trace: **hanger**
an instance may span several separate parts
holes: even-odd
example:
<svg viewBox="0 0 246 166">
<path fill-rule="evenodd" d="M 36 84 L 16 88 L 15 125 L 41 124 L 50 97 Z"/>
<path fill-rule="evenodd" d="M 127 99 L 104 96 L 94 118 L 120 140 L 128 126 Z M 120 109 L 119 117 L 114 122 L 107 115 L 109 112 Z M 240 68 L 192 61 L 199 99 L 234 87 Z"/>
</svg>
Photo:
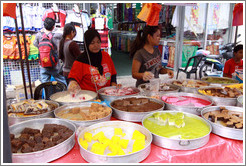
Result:
<svg viewBox="0 0 246 166">
<path fill-rule="evenodd" d="M 56 4 L 54 2 L 52 6 L 53 7 L 51 7 L 54 12 L 59 12 L 59 10 Z"/>
<path fill-rule="evenodd" d="M 76 13 L 80 13 L 80 12 L 79 8 L 77 4 L 74 4 L 73 11 Z"/>
</svg>

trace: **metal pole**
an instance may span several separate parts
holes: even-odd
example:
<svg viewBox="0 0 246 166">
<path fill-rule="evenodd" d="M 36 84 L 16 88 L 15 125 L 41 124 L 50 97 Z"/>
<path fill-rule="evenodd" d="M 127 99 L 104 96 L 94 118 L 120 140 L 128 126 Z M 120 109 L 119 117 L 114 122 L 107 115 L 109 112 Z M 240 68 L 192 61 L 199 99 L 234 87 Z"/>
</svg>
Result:
<svg viewBox="0 0 246 166">
<path fill-rule="evenodd" d="M 15 26 L 16 30 L 17 40 L 18 47 L 20 58 L 21 67 L 23 82 L 25 95 L 26 99 L 28 99 L 26 87 L 26 83 L 25 78 L 24 69 L 22 55 L 20 41 L 19 36 L 19 32 L 18 28 L 17 19 L 13 19 L 15 20 Z"/>
<path fill-rule="evenodd" d="M 208 23 L 207 19 L 208 21 L 208 14 L 210 5 L 208 2 L 206 5 L 206 10 L 205 23 L 204 38 L 203 49 L 206 50 L 207 42 L 207 35 Z"/>
<path fill-rule="evenodd" d="M 237 38 L 238 30 L 238 26 L 236 26 L 235 38 L 234 43 L 236 47 Z"/>
<path fill-rule="evenodd" d="M 23 4 L 19 3 L 20 10 L 21 22 L 22 26 L 22 30 L 24 42 L 25 53 L 25 57 L 27 68 L 28 77 L 30 90 L 31 98 L 33 98 L 32 87 L 31 80 L 30 71 L 28 58 L 26 42 L 26 38 L 24 26 L 23 16 L 22 9 L 22 5 Z"/>
</svg>

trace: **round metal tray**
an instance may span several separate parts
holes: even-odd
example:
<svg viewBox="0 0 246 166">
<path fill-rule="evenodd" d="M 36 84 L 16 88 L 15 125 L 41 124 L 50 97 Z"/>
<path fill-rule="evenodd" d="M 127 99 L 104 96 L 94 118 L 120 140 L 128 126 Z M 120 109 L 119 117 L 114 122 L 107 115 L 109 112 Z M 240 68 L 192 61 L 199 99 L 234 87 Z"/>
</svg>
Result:
<svg viewBox="0 0 246 166">
<path fill-rule="evenodd" d="M 93 134 L 103 131 L 105 135 L 109 138 L 114 135 L 114 128 L 121 128 L 124 133 L 126 133 L 125 137 L 122 138 L 131 140 L 133 132 L 136 130 L 140 131 L 141 133 L 145 135 L 146 139 L 145 138 L 146 143 L 145 148 L 139 151 L 130 154 L 114 156 L 100 155 L 93 153 L 88 150 L 85 150 L 79 143 L 80 149 L 80 153 L 83 158 L 87 161 L 91 163 L 136 163 L 140 162 L 146 158 L 150 153 L 151 149 L 152 136 L 150 132 L 147 129 L 140 125 L 134 123 L 121 121 L 112 121 L 108 122 L 101 122 L 90 126 L 86 128 L 79 133 L 77 141 L 79 142 L 79 138 L 83 137 L 83 136 L 85 132 L 89 132 Z M 132 149 L 128 147 L 127 150 L 131 152 Z M 130 146 L 130 142 L 129 140 L 129 144 Z"/>
<path fill-rule="evenodd" d="M 243 129 L 237 129 L 226 127 L 222 125 L 214 123 L 209 120 L 208 120 L 203 116 L 205 113 L 217 110 L 221 109 L 220 108 L 219 106 L 210 106 L 212 107 L 208 107 L 202 110 L 201 115 L 207 122 L 211 124 L 213 133 L 221 136 L 224 137 L 237 140 L 243 140 Z M 244 108 L 239 107 L 227 106 L 223 106 L 227 109 L 233 111 L 244 112 L 243 109 Z"/>
<path fill-rule="evenodd" d="M 180 86 L 172 83 L 175 81 L 182 81 L 180 82 L 187 81 L 202 82 L 209 84 L 207 85 L 208 87 L 210 83 L 199 80 L 187 79 L 181 79 L 179 80 L 173 80 L 167 81 L 170 83 L 180 88 L 180 92 L 193 93 L 197 94 L 197 90 L 198 88 L 193 87 L 195 88 L 190 87 Z"/>
<path fill-rule="evenodd" d="M 54 110 L 47 112 L 42 114 L 36 115 L 25 117 L 14 117 L 8 116 L 8 122 L 9 126 L 13 125 L 14 124 L 29 120 L 41 118 L 53 118 L 54 116 Z M 59 106 L 60 105 L 56 102 L 48 100 L 44 100 L 46 103 L 55 105 L 57 109 Z"/>
<path fill-rule="evenodd" d="M 206 107 L 211 106 L 215 103 L 214 102 L 210 97 L 198 94 L 188 93 L 182 92 L 178 92 L 176 93 L 168 93 L 164 95 L 167 96 L 182 96 L 180 95 L 184 96 L 195 97 L 206 100 L 210 102 L 211 102 L 211 104 L 204 107 L 185 106 L 180 106 L 169 104 L 165 102 L 164 102 L 166 106 L 165 109 L 166 110 L 175 110 L 191 113 L 196 115 L 200 115 L 201 114 L 201 110 Z M 161 97 L 162 99 L 162 96 Z"/>
<path fill-rule="evenodd" d="M 135 122 L 141 122 L 143 117 L 151 112 L 153 112 L 154 111 L 142 112 L 129 112 L 120 110 L 113 107 L 112 106 L 113 102 L 117 100 L 120 100 L 118 99 L 114 100 L 110 103 L 110 106 L 113 110 L 113 117 L 117 118 L 117 119 L 126 121 Z M 149 99 L 154 102 L 158 103 L 162 105 L 162 108 L 158 109 L 159 110 L 155 110 L 153 111 L 163 110 L 165 106 L 164 102 L 160 100 L 144 96 L 132 96 L 130 97 L 119 98 L 121 99 L 125 99 L 134 97 L 137 98 L 145 98 Z"/>
<path fill-rule="evenodd" d="M 204 87 L 200 88 L 197 90 L 198 94 L 209 97 L 213 100 L 215 105 L 220 106 L 236 106 L 237 102 L 237 98 L 227 98 L 221 97 L 211 96 L 204 94 L 198 91 L 201 90 L 209 88 L 221 88 L 217 86 L 207 86 L 209 87 Z"/>
<path fill-rule="evenodd" d="M 103 93 L 105 90 L 113 88 L 116 89 L 116 86 L 111 86 L 109 87 L 105 87 L 103 88 L 98 91 L 99 97 L 100 99 L 104 101 L 105 100 L 110 101 L 110 102 L 116 99 L 118 99 L 124 97 L 135 96 L 140 94 L 140 90 L 138 88 L 134 87 L 129 87 L 132 88 L 136 93 L 131 95 L 117 96 L 112 96 L 103 94 Z"/>
<path fill-rule="evenodd" d="M 67 109 L 69 109 L 77 107 L 89 107 L 91 106 L 91 102 L 85 102 L 80 104 L 66 105 L 62 106 L 54 110 L 55 117 L 57 118 L 66 120 L 71 122 L 76 125 L 77 129 L 79 127 L 86 127 L 99 122 L 106 121 L 110 121 L 112 113 L 112 110 L 111 113 L 109 115 L 103 118 L 94 120 L 78 121 L 80 120 L 71 120 L 63 118 L 62 118 L 56 115 L 61 111 Z"/>
<path fill-rule="evenodd" d="M 243 94 L 241 97 L 240 95 L 237 99 L 237 106 L 242 107 L 243 107 Z"/>
<path fill-rule="evenodd" d="M 11 134 L 13 134 L 18 135 L 23 129 L 27 127 L 30 128 L 43 130 L 44 124 L 57 124 L 66 126 L 74 132 L 73 135 L 68 138 L 68 139 L 57 145 L 40 151 L 28 153 L 13 153 L 12 156 L 12 162 L 15 163 L 40 163 L 40 162 L 44 163 L 52 161 L 59 158 L 69 152 L 73 147 L 75 143 L 75 132 L 76 128 L 75 125 L 67 121 L 61 119 L 49 118 L 44 118 L 40 119 L 35 119 L 22 122 L 21 123 L 10 126 L 9 130 Z"/>
<path fill-rule="evenodd" d="M 226 77 L 216 77 L 211 76 L 207 77 L 202 77 L 202 79 L 201 80 L 205 82 L 210 83 L 211 86 L 219 86 L 230 85 L 237 84 L 240 82 L 238 80 Z M 207 79 L 209 78 L 216 78 L 226 80 L 231 81 L 234 83 L 224 84 L 220 83 L 216 83 L 208 82 Z"/>
<path fill-rule="evenodd" d="M 142 83 L 144 84 L 140 84 L 138 87 L 139 91 L 140 89 L 141 95 L 151 96 L 152 91 L 150 90 L 146 90 L 142 88 L 141 87 L 141 86 L 145 86 L 150 87 L 150 83 Z M 175 89 L 176 90 L 170 90 L 172 91 L 166 90 L 159 90 L 159 94 L 163 94 L 171 92 L 179 92 L 180 91 L 180 87 L 178 87 L 178 86 L 167 83 L 166 82 L 167 85 Z"/>
<path fill-rule="evenodd" d="M 174 139 L 168 138 L 154 134 L 155 133 L 152 133 L 153 137 L 153 144 L 164 148 L 176 150 L 190 150 L 199 148 L 207 144 L 209 140 L 211 131 L 212 129 L 211 125 L 202 118 L 196 115 L 185 112 L 183 112 L 185 116 L 193 117 L 202 121 L 208 126 L 210 130 L 208 134 L 202 137 L 194 139 L 187 139 L 183 140 L 179 139 Z M 154 112 L 153 112 L 145 116 L 142 121 L 142 125 L 145 127 L 143 123 L 145 119 L 146 119 L 151 116 L 155 113 L 158 112 L 162 113 L 164 112 L 158 111 Z M 169 111 L 165 111 L 165 113 L 173 113 L 178 111 L 171 111 L 167 110 Z"/>
<path fill-rule="evenodd" d="M 56 101 L 57 98 L 61 96 L 69 95 L 71 94 L 67 91 L 58 92 L 54 94 L 53 93 L 50 97 L 50 100 L 57 102 L 61 105 L 65 105 L 72 104 L 80 103 L 84 102 L 91 101 L 95 100 L 97 97 L 97 93 L 96 93 L 92 91 L 86 90 L 82 90 L 78 93 L 81 94 L 87 94 L 93 97 L 89 100 L 86 100 L 78 102 L 66 102 Z"/>
</svg>

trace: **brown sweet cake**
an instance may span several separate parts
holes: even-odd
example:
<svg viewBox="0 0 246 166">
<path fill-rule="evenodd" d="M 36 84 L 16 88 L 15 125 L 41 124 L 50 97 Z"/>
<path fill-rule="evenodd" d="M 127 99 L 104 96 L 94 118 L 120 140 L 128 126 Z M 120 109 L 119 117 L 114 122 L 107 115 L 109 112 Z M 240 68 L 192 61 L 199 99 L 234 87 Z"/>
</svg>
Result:
<svg viewBox="0 0 246 166">
<path fill-rule="evenodd" d="M 147 112 L 157 110 L 163 107 L 162 106 L 162 105 L 151 100 L 146 98 L 139 98 L 131 97 L 133 98 L 129 98 L 117 100 L 112 103 L 112 107 L 113 107 L 117 109 L 122 111 L 133 112 Z"/>
<path fill-rule="evenodd" d="M 28 128 L 24 128 L 21 132 L 20 136 L 16 138 L 16 135 L 12 134 L 10 134 L 11 142 L 11 147 L 12 153 L 27 153 L 34 152 L 49 148 L 58 144 L 64 141 L 70 137 L 72 134 L 73 136 L 73 131 L 65 126 L 61 125 L 53 124 L 45 124 L 43 130 L 41 131 L 37 129 Z"/>
<path fill-rule="evenodd" d="M 237 129 L 242 129 L 243 127 L 243 113 L 229 110 L 225 109 L 225 107 L 220 107 L 220 110 L 217 110 L 205 113 L 204 115 L 203 113 L 204 118 L 205 118 L 215 123 L 218 123 L 223 125 L 224 126 Z"/>
</svg>

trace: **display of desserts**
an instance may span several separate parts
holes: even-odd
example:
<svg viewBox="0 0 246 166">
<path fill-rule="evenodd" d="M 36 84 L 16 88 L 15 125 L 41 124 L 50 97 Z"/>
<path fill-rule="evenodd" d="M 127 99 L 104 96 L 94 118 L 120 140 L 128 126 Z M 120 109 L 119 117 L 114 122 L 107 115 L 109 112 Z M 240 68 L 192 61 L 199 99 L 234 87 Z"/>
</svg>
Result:
<svg viewBox="0 0 246 166">
<path fill-rule="evenodd" d="M 164 106 L 147 98 L 142 98 L 130 97 L 132 98 L 128 98 L 116 100 L 110 105 L 114 108 L 122 111 L 133 112 L 147 112 L 157 110 L 162 108 Z"/>
<path fill-rule="evenodd" d="M 101 93 L 102 95 L 115 96 L 119 96 L 132 95 L 137 93 L 139 93 L 132 88 L 130 87 L 117 88 L 113 87 L 112 88 L 106 89 Z"/>
<path fill-rule="evenodd" d="M 225 88 L 219 87 L 210 87 L 203 89 L 199 89 L 198 92 L 203 94 L 205 95 L 218 97 L 229 98 L 236 98 L 243 94 L 241 91 L 236 88 L 224 87 Z"/>
<path fill-rule="evenodd" d="M 228 85 L 225 87 L 233 88 L 231 89 L 235 88 L 243 93 L 243 83 L 239 84 Z"/>
<path fill-rule="evenodd" d="M 178 89 L 179 88 L 171 85 L 172 84 L 165 83 L 161 83 L 159 89 L 160 92 L 167 91 L 174 91 Z M 144 84 L 139 85 L 139 88 L 144 91 L 150 91 L 151 89 L 151 85 L 148 83 Z"/>
<path fill-rule="evenodd" d="M 58 102 L 78 102 L 92 100 L 93 98 L 94 97 L 90 95 L 85 93 L 76 93 L 78 94 L 73 93 L 73 94 L 68 93 L 63 95 L 62 95 L 56 98 L 55 101 Z"/>
<path fill-rule="evenodd" d="M 149 130 L 151 132 L 156 135 L 168 138 L 175 139 L 193 139 L 200 138 L 210 133 L 210 129 L 203 121 L 191 116 L 188 116 L 182 112 L 157 112 L 146 118 L 143 122 L 143 126 Z"/>
<path fill-rule="evenodd" d="M 204 118 L 214 123 L 222 125 L 226 127 L 228 127 L 238 129 L 243 129 L 243 112 L 240 112 L 226 109 L 225 107 L 220 107 L 219 109 L 214 111 L 208 112 L 207 112 L 203 114 Z"/>
<path fill-rule="evenodd" d="M 176 80 L 171 83 L 178 86 L 180 86 L 194 88 L 200 88 L 198 87 L 208 86 L 209 84 L 205 82 L 197 80 L 184 80 L 182 81 L 180 80 Z"/>
<path fill-rule="evenodd" d="M 180 95 L 182 96 L 167 95 L 163 95 L 161 99 L 166 103 L 173 105 L 180 106 L 187 106 L 202 107 L 210 105 L 211 103 L 210 101 L 200 98 L 196 97 L 186 96 Z"/>
<path fill-rule="evenodd" d="M 102 131 L 96 133 L 86 132 L 79 138 L 79 143 L 84 149 L 96 154 L 103 155 L 113 156 L 130 154 L 141 150 L 145 148 L 146 141 L 144 140 L 146 139 L 145 135 L 140 132 L 141 131 L 136 130 L 130 135 L 125 133 L 128 131 L 125 131 L 121 128 L 114 128 L 114 131 L 110 132 L 106 132 Z"/>
<path fill-rule="evenodd" d="M 81 121 L 92 120 L 100 119 L 107 116 L 111 114 L 112 110 L 110 107 L 104 106 L 100 104 L 94 103 L 92 103 L 90 107 L 75 107 L 67 109 L 65 109 L 61 111 L 56 114 L 57 117 L 65 119 Z"/>
<path fill-rule="evenodd" d="M 202 78 L 202 80 L 210 83 L 221 84 L 226 84 L 239 83 L 237 82 L 239 81 L 235 80 L 229 78 L 217 77 L 206 77 Z"/>
<path fill-rule="evenodd" d="M 11 143 L 11 147 L 12 153 L 29 153 L 38 151 L 46 149 L 52 147 L 61 143 L 66 140 L 71 136 L 73 135 L 73 131 L 65 126 L 64 125 L 52 124 L 45 124 L 42 130 L 30 128 L 24 128 L 19 135 L 10 134 Z"/>
<path fill-rule="evenodd" d="M 58 107 L 57 106 L 57 105 L 52 104 L 47 102 L 43 100 L 38 100 L 28 99 L 30 100 L 26 100 L 16 103 L 10 105 L 9 108 L 8 112 L 8 116 L 13 117 L 24 117 L 33 116 L 45 113 L 53 110 Z"/>
</svg>

